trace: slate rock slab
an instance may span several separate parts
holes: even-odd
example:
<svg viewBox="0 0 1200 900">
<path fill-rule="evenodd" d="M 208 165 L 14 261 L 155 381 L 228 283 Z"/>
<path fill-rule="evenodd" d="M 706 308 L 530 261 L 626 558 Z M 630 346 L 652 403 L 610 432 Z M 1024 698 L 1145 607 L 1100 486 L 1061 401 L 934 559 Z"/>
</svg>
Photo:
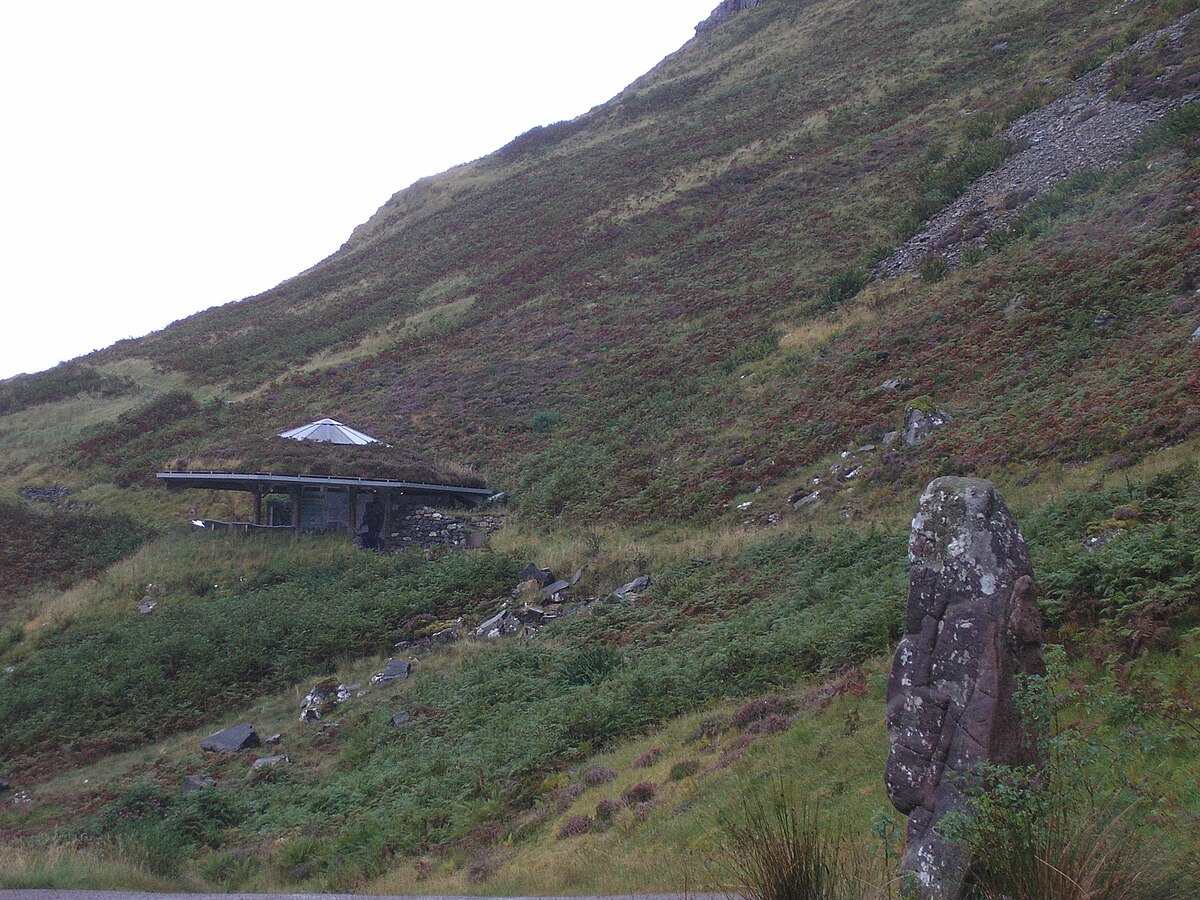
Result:
<svg viewBox="0 0 1200 900">
<path fill-rule="evenodd" d="M 412 722 L 412 717 L 410 713 L 402 710 L 392 716 L 389 720 L 389 725 L 394 728 L 399 728 L 407 725 Z"/>
<path fill-rule="evenodd" d="M 201 742 L 201 749 L 212 752 L 235 753 L 243 750 L 261 746 L 261 742 L 253 724 L 240 724 L 214 734 Z"/>
<path fill-rule="evenodd" d="M 182 794 L 196 792 L 201 790 L 215 788 L 216 784 L 215 780 L 211 777 L 206 775 L 188 775 L 182 780 L 179 791 Z"/>
<path fill-rule="evenodd" d="M 644 575 L 636 578 L 632 581 L 621 586 L 613 592 L 613 596 L 623 600 L 630 595 L 640 593 L 646 589 L 650 583 L 650 577 Z"/>
<path fill-rule="evenodd" d="M 388 683 L 397 680 L 406 679 L 411 674 L 412 668 L 412 663 L 404 660 L 389 659 L 386 664 L 383 672 L 379 673 L 372 677 L 372 682 L 378 684 Z"/>
<path fill-rule="evenodd" d="M 993 484 L 979 479 L 948 477 L 932 481 L 922 496 L 912 526 L 909 548 L 911 566 L 906 621 L 887 684 L 886 717 L 890 745 L 884 780 L 892 804 L 908 817 L 906 851 L 900 867 L 914 879 L 914 895 L 921 900 L 958 900 L 967 861 L 960 850 L 946 841 L 938 828 L 940 820 L 963 807 L 963 791 L 973 783 L 981 764 L 1036 765 L 1036 742 L 1024 725 L 1013 695 L 1021 676 L 1044 675 L 1041 625 L 1031 564 L 1023 537 Z"/>
<path fill-rule="evenodd" d="M 254 769 L 270 768 L 290 763 L 290 758 L 285 754 L 280 755 L 275 755 L 257 759 L 253 764 Z"/>
</svg>

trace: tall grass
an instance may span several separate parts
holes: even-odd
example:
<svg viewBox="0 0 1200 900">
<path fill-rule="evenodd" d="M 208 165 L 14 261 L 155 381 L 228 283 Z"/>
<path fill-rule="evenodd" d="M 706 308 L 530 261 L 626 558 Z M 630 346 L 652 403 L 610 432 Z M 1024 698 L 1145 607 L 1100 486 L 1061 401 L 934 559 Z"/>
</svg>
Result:
<svg viewBox="0 0 1200 900">
<path fill-rule="evenodd" d="M 983 900 L 1001 900 L 1018 897 L 1030 900 L 1193 900 L 1200 895 L 1200 872 L 1195 861 L 1179 860 L 1143 824 L 1138 828 L 1135 804 L 1122 807 L 1111 799 L 1091 809 L 1082 809 L 1061 793 L 1054 795 L 1044 815 L 1031 820 L 1019 815 L 992 825 L 974 845 L 975 861 L 971 876 L 973 896 Z"/>
<path fill-rule="evenodd" d="M 156 892 L 181 889 L 180 882 L 154 875 L 141 863 L 119 851 L 90 848 L 74 843 L 54 843 L 43 847 L 31 847 L 19 844 L 0 845 L 0 889 L 44 889 L 126 890 Z"/>
<path fill-rule="evenodd" d="M 817 809 L 802 803 L 797 804 L 789 793 L 781 789 L 769 798 L 747 799 L 741 820 L 727 819 L 721 823 L 726 839 L 722 846 L 723 861 L 720 867 L 730 888 L 746 900 L 862 900 L 883 895 L 868 879 L 869 867 L 865 855 L 844 833 L 821 821 Z"/>
</svg>

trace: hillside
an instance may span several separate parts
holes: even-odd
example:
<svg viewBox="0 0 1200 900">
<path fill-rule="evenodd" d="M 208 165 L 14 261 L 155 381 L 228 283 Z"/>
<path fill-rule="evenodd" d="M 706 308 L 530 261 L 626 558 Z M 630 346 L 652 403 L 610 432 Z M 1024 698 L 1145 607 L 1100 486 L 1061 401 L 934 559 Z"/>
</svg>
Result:
<svg viewBox="0 0 1200 900">
<path fill-rule="evenodd" d="M 1029 538 L 1060 681 L 1062 733 L 1091 747 L 1079 770 L 1159 801 L 1138 825 L 1192 852 L 1200 810 L 1195 767 L 1200 405 L 1200 22 L 1192 0 L 1109 5 L 1008 0 L 980 3 L 762 0 L 711 25 L 615 98 L 578 119 L 533 129 L 491 155 L 396 193 L 331 256 L 271 290 L 40 373 L 0 382 L 0 776 L 15 786 L 0 815 L 0 884 L 538 893 L 685 889 L 727 877 L 709 871 L 730 808 L 770 771 L 844 820 L 887 882 L 896 823 L 882 790 L 882 675 L 902 622 L 907 521 L 921 487 L 937 474 L 977 474 L 997 482 Z M 383 477 L 487 486 L 509 493 L 502 526 L 484 553 L 363 554 L 335 537 L 227 538 L 181 531 L 186 518 L 245 518 L 245 497 L 161 492 L 152 475 L 163 467 L 326 472 L 340 465 Z M 482 622 L 508 600 L 529 560 L 565 575 L 584 567 L 570 596 L 594 601 L 535 636 L 420 648 L 414 677 L 362 689 L 330 728 L 296 721 L 296 706 L 318 679 L 368 684 L 399 642 Z M 291 764 L 263 771 L 242 756 L 213 761 L 196 744 L 219 726 L 247 720 L 280 735 Z M 391 445 L 307 454 L 272 435 L 329 414 Z M 205 770 L 219 790 L 178 795 L 181 777 Z M 651 587 L 624 603 L 611 590 L 643 573 Z"/>
</svg>

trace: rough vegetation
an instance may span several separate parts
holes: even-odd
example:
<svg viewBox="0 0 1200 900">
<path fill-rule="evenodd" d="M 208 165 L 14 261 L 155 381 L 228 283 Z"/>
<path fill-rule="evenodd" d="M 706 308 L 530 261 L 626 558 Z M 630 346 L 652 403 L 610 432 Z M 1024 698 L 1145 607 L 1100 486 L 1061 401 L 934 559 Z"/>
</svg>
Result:
<svg viewBox="0 0 1200 900">
<path fill-rule="evenodd" d="M 909 519 L 923 486 L 936 476 L 984 476 L 1000 487 L 1026 538 L 1051 667 L 1024 707 L 1051 737 L 1044 780 L 1013 765 L 970 787 L 970 813 L 945 833 L 979 860 L 967 881 L 984 898 L 1044 890 L 1057 870 L 1114 898 L 1145 874 L 1080 858 L 1079 847 L 1136 847 L 1184 886 L 1197 858 L 1200 613 L 1200 343 L 1199 117 L 1193 2 L 963 4 L 766 0 L 721 5 L 729 14 L 608 103 L 573 121 L 531 130 L 494 154 L 398 192 L 330 258 L 275 289 L 43 373 L 0 382 L 0 885 L 532 894 L 723 888 L 756 857 L 768 886 L 775 847 L 826 868 L 832 890 L 893 898 L 903 840 L 883 784 L 885 663 L 903 632 Z M 223 536 L 184 531 L 185 518 L 244 518 L 245 498 L 159 491 L 152 474 L 166 467 L 360 473 L 491 486 L 510 495 L 489 521 L 489 548 L 452 553 L 432 545 L 384 558 L 329 537 Z M 998 199 L 985 230 L 968 214 L 943 249 L 914 256 L 916 277 L 870 279 L 872 268 L 1022 153 L 1027 124 L 1065 122 L 1090 141 L 1111 108 L 1154 107 L 1098 165 Z M 310 451 L 272 435 L 329 414 L 394 446 Z M 218 728 L 250 722 L 269 747 L 218 756 L 198 748 Z M 513 634 L 465 639 L 504 606 L 515 611 Z M 764 780 L 815 805 L 776 817 Z M 732 867 L 711 867 L 721 845 L 745 848 Z M 579 573 L 564 590 L 525 573 Z M 320 719 L 298 714 L 316 684 Z M 1020 871 L 1021 849 L 1038 845 L 1037 865 Z"/>
</svg>

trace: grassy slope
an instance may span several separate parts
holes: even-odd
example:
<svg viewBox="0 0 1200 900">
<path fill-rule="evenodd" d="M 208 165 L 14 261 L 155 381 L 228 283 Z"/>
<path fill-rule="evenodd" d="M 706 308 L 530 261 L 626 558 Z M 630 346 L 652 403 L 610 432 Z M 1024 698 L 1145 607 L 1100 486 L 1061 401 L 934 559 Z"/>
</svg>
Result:
<svg viewBox="0 0 1200 900">
<path fill-rule="evenodd" d="M 648 565 L 658 578 L 649 603 L 567 622 L 546 643 L 458 650 L 424 662 L 414 682 L 347 706 L 344 732 L 324 740 L 290 720 L 309 681 L 330 670 L 363 681 L 380 660 L 332 657 L 387 646 L 414 612 L 475 615 L 510 588 L 503 560 L 371 562 L 325 542 L 211 544 L 167 535 L 90 583 L 18 597 L 1 661 L 18 669 L 3 697 L 7 763 L 14 751 L 40 802 L 0 812 L 0 864 L 29 885 L 46 859 L 25 844 L 51 840 L 49 882 L 506 890 L 615 890 L 693 884 L 713 844 L 713 808 L 727 809 L 756 772 L 788 771 L 864 837 L 879 807 L 879 680 L 903 593 L 903 524 L 918 484 L 934 473 L 976 471 L 997 478 L 1033 541 L 1049 614 L 1084 679 L 1102 680 L 1106 657 L 1150 645 L 1152 654 L 1121 664 L 1114 734 L 1160 751 L 1171 815 L 1196 820 L 1187 728 L 1161 716 L 1156 699 L 1179 698 L 1173 714 L 1193 721 L 1197 502 L 1193 475 L 1167 490 L 1139 483 L 1194 457 L 1199 393 L 1192 313 L 1170 310 L 1195 288 L 1197 171 L 1193 132 L 1162 133 L 1116 174 L 1078 179 L 1037 206 L 976 265 L 935 284 L 899 281 L 832 303 L 825 285 L 914 229 L 922 198 L 978 140 L 978 112 L 1004 114 L 1025 90 L 1183 10 L 1182 3 L 1108 9 L 1085 3 L 895 4 L 770 3 L 678 53 L 611 103 L 576 122 L 532 132 L 498 154 L 400 193 L 336 256 L 273 291 L 88 358 L 98 375 L 72 368 L 6 387 L 0 419 L 0 488 L 68 483 L 75 497 L 165 527 L 190 507 L 228 519 L 227 499 L 202 495 L 162 498 L 140 480 L 170 458 L 238 458 L 262 430 L 331 412 L 396 443 L 407 460 L 429 447 L 515 491 L 520 510 L 498 547 L 568 570 L 590 556 L 589 585 L 599 591 Z M 863 475 L 816 511 L 755 531 L 799 483 L 827 475 L 834 452 L 896 426 L 907 398 L 930 393 L 956 420 L 920 450 L 871 455 Z M 702 721 L 768 689 L 794 696 L 809 714 L 705 778 L 669 781 L 669 763 L 696 756 L 707 768 L 739 737 L 722 730 L 713 751 L 683 740 Z M 247 714 L 284 736 L 295 767 L 255 779 L 242 760 L 207 762 L 193 749 L 199 733 Z M 556 841 L 560 825 L 641 776 L 630 762 L 655 743 L 665 752 L 652 777 L 665 800 L 640 822 L 627 810 L 606 834 Z M 95 717 L 86 714 L 113 669 L 136 698 L 153 691 L 179 654 L 215 666 L 220 646 L 239 648 L 235 677 L 124 709 L 110 690 Z M 183 801 L 173 795 L 179 776 L 204 766 L 237 790 Z M 811 710 L 812 690 L 861 662 L 866 676 L 827 708 Z M 620 775 L 562 808 L 561 789 L 599 761 Z M 47 782 L 37 776 L 61 741 L 88 764 Z M 1098 555 L 1080 549 L 1089 525 L 1125 531 Z M 400 703 L 418 711 L 415 728 L 398 735 L 383 726 Z M 147 591 L 163 601 L 149 621 L 130 612 Z M 876 390 L 886 377 L 914 382 L 902 397 Z M 277 613 L 258 623 L 237 613 L 264 601 Z M 536 413 L 557 413 L 558 426 L 529 428 Z M 1116 316 L 1107 329 L 1091 324 L 1100 308 Z M 1107 521 L 1134 500 L 1133 520 Z M 746 498 L 750 514 L 723 511 Z"/>
<path fill-rule="evenodd" d="M 711 879 L 716 810 L 738 816 L 737 798 L 774 770 L 802 793 L 819 798 L 866 846 L 885 804 L 878 778 L 885 742 L 879 718 L 885 655 L 897 632 L 905 564 L 902 522 L 867 533 L 825 523 L 811 532 L 762 533 L 717 559 L 676 557 L 674 548 L 595 546 L 600 567 L 650 551 L 657 576 L 655 589 L 639 604 L 608 606 L 559 624 L 536 642 L 463 645 L 424 657 L 411 682 L 371 689 L 331 716 L 343 726 L 332 734 L 295 722 L 295 706 L 311 681 L 331 670 L 329 653 L 294 663 L 313 674 L 276 695 L 265 672 L 263 684 L 232 680 L 211 724 L 34 784 L 37 805 L 7 810 L 0 819 L 9 836 L 41 835 L 35 843 L 73 841 L 95 854 L 142 865 L 148 874 L 195 886 L 402 890 L 579 891 L 681 887 Z M 1062 690 L 1095 683 L 1105 690 L 1069 709 L 1117 759 L 1124 779 L 1156 797 L 1155 823 L 1175 822 L 1187 835 L 1200 812 L 1194 752 L 1200 482 L 1191 446 L 1124 476 L 1092 471 L 1088 489 L 1033 511 L 1014 490 L 1016 510 L 1030 539 L 1052 636 L 1067 648 L 1072 668 Z M 321 541 L 305 554 L 263 556 L 261 541 L 212 549 L 193 543 L 175 551 L 179 567 L 223 578 L 245 570 L 245 590 L 230 597 L 246 604 L 268 602 L 262 586 L 276 583 L 288 596 L 307 584 L 306 603 L 334 615 L 363 603 L 344 583 L 381 581 L 388 597 L 404 590 L 413 574 L 446 582 L 445 565 L 475 569 L 487 559 L 344 566 Z M 23 648 L 7 692 L 18 700 L 39 682 L 42 662 L 76 677 L 92 658 L 87 638 L 98 625 L 93 613 Z M 253 755 L 214 761 L 196 750 L 199 738 L 218 725 L 250 719 L 265 733 L 280 730 L 293 766 L 262 775 L 247 769 Z M 569 816 L 594 814 L 597 803 L 642 780 L 656 784 L 656 806 L 618 811 L 611 830 L 568 839 L 557 837 Z M 250 631 L 220 615 L 206 626 L 206 639 L 240 653 L 274 628 L 284 641 L 290 626 L 266 616 Z M 765 727 L 733 718 L 747 696 L 781 692 L 799 718 Z M 223 787 L 213 796 L 180 798 L 174 791 L 183 773 L 212 773 Z M 338 661 L 336 677 L 365 684 L 381 657 Z M 175 721 L 163 709 L 139 702 L 144 729 L 160 735 Z M 119 601 L 103 615 L 132 636 L 144 630 Z M 568 794 L 598 764 L 617 771 L 613 782 Z M 14 884 L 36 881 L 36 854 L 25 848 Z M 165 687 L 154 672 L 129 670 L 127 684 Z M 1108 529 L 1117 533 L 1101 550 L 1085 551 L 1083 538 Z M 209 603 L 220 614 L 220 597 L 175 600 L 177 611 Z M 685 759 L 698 762 L 697 774 L 671 779 L 671 766 Z M 387 719 L 402 708 L 415 718 L 404 730 L 389 729 Z M 632 761 L 655 745 L 664 756 L 645 770 Z M 374 627 L 379 636 L 395 637 L 395 617 Z M 80 647 L 85 659 L 72 663 L 61 648 Z M 67 865 L 57 884 L 80 874 Z M 454 601 L 433 590 L 433 603 Z"/>
</svg>

